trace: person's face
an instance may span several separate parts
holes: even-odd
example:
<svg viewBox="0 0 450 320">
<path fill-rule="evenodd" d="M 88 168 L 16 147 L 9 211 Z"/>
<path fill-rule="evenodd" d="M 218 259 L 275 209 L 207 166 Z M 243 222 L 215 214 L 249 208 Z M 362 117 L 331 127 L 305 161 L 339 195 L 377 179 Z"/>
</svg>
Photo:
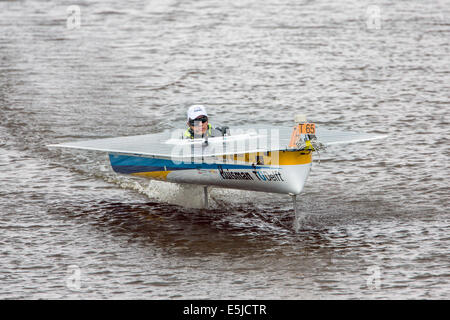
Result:
<svg viewBox="0 0 450 320">
<path fill-rule="evenodd" d="M 188 123 L 190 128 L 194 131 L 194 135 L 201 135 L 205 133 L 208 127 L 208 118 L 205 116 L 198 116 L 193 122 L 193 124 L 191 121 Z"/>
</svg>

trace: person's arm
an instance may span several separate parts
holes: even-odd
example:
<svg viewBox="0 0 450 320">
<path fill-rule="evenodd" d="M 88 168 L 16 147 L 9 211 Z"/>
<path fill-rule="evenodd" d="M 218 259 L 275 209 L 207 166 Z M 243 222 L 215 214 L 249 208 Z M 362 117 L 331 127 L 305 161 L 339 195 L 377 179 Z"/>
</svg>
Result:
<svg viewBox="0 0 450 320">
<path fill-rule="evenodd" d="M 213 137 L 221 137 L 225 135 L 227 133 L 229 133 L 229 128 L 227 127 L 214 127 L 211 129 L 211 133 L 210 136 Z"/>
<path fill-rule="evenodd" d="M 219 134 L 219 136 L 229 135 L 229 127 L 227 126 L 222 126 L 224 127 L 219 127 L 215 128 L 216 130 Z"/>
</svg>

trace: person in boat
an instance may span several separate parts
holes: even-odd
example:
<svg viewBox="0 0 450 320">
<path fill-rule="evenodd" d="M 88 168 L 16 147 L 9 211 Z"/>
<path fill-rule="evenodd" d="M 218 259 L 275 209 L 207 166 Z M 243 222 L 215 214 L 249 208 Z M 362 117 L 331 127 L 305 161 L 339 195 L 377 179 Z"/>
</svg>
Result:
<svg viewBox="0 0 450 320">
<path fill-rule="evenodd" d="M 224 135 L 228 127 L 220 128 L 214 128 L 208 121 L 208 116 L 205 107 L 202 105 L 192 105 L 187 112 L 187 116 L 188 120 L 187 122 L 188 128 L 183 135 L 183 139 L 189 139 L 209 137 L 219 137 Z"/>
</svg>

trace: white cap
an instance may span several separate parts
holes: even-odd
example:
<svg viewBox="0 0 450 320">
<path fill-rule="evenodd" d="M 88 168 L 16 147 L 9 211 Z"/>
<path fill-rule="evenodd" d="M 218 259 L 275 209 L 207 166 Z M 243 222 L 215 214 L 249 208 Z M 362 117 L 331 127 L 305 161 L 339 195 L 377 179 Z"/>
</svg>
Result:
<svg viewBox="0 0 450 320">
<path fill-rule="evenodd" d="M 207 116 L 206 110 L 204 106 L 202 105 L 193 105 L 187 110 L 188 122 L 190 118 L 191 119 L 193 120 L 202 115 Z"/>
<path fill-rule="evenodd" d="M 296 114 L 294 118 L 295 123 L 299 124 L 300 123 L 305 123 L 307 121 L 306 116 L 305 114 Z"/>
</svg>

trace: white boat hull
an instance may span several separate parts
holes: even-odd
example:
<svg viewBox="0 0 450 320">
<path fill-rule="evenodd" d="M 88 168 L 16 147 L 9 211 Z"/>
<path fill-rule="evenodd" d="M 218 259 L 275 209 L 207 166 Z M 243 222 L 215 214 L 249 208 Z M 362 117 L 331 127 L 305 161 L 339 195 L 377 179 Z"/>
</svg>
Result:
<svg viewBox="0 0 450 320">
<path fill-rule="evenodd" d="M 173 162 L 167 159 L 150 158 L 146 157 L 115 154 L 110 154 L 111 167 L 118 173 L 122 173 L 175 183 L 181 183 L 256 191 L 297 195 L 302 191 L 310 172 L 312 161 L 311 152 L 290 151 L 280 152 L 274 158 L 274 153 L 256 158 L 254 154 L 236 155 L 232 158 L 225 159 L 221 158 L 219 162 Z"/>
</svg>

